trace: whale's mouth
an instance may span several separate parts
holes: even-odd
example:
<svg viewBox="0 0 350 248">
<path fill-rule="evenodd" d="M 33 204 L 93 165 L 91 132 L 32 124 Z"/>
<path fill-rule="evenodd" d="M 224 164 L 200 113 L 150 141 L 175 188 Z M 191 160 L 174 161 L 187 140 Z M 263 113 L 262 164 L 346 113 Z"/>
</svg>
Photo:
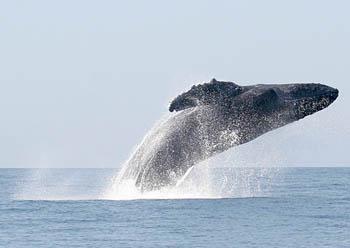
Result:
<svg viewBox="0 0 350 248">
<path fill-rule="evenodd" d="M 308 83 L 304 84 L 290 84 L 285 86 L 287 87 L 281 87 L 280 89 L 282 92 L 284 98 L 288 100 L 298 100 L 302 99 L 309 98 L 328 97 L 334 101 L 337 97 L 339 92 L 338 89 L 325 85 L 321 84 L 311 83 Z"/>
<path fill-rule="evenodd" d="M 331 103 L 335 101 L 337 98 L 339 94 L 339 90 L 335 88 L 331 88 L 330 86 L 331 90 L 327 93 L 322 96 L 324 97 L 328 97 L 331 102 Z"/>
<path fill-rule="evenodd" d="M 294 100 L 292 101 L 295 107 L 295 113 L 297 118 L 299 119 L 312 114 L 326 108 L 331 104 L 337 99 L 339 93 L 338 89 L 323 85 L 319 85 L 320 89 L 321 89 L 320 92 L 314 92 L 311 94 L 306 95 L 298 97 Z"/>
<path fill-rule="evenodd" d="M 305 100 L 309 99 L 314 100 L 318 100 L 326 98 L 330 100 L 332 102 L 337 99 L 339 92 L 337 89 L 332 88 L 332 90 L 325 92 L 314 94 L 307 96 L 301 97 L 297 97 L 296 100 Z"/>
</svg>

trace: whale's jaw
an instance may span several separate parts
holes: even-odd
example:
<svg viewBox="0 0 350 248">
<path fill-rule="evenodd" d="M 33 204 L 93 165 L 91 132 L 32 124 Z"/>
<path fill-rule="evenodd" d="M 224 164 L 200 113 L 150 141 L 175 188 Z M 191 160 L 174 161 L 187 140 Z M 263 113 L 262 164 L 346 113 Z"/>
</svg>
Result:
<svg viewBox="0 0 350 248">
<path fill-rule="evenodd" d="M 333 88 L 325 85 L 318 85 L 319 89 L 319 91 L 314 93 L 314 94 L 307 95 L 296 100 L 292 101 L 295 108 L 294 107 L 295 115 L 296 119 L 298 120 L 315 113 L 322 110 L 326 108 L 334 102 L 338 97 L 339 93 L 338 89 Z"/>
</svg>

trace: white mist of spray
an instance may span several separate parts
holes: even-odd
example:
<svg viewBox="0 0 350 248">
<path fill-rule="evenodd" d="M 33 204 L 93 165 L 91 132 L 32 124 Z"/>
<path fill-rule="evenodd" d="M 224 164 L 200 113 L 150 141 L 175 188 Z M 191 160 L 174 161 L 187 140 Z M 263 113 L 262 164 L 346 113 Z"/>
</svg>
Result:
<svg viewBox="0 0 350 248">
<path fill-rule="evenodd" d="M 200 198 L 205 198 L 254 197 L 263 196 L 267 191 L 267 189 L 278 170 L 269 168 L 262 167 L 261 164 L 255 164 L 254 168 L 248 168 L 241 157 L 232 160 L 235 154 L 227 152 L 201 162 L 190 168 L 180 180 L 173 186 L 164 187 L 158 190 L 141 192 L 136 185 L 136 179 L 130 175 L 138 169 L 138 165 L 146 162 L 156 151 L 161 144 L 163 136 L 174 123 L 170 123 L 166 122 L 171 118 L 171 114 L 167 114 L 157 122 L 149 132 L 145 136 L 142 141 L 136 148 L 129 158 L 123 165 L 120 171 L 112 180 L 105 193 L 102 197 L 103 199 L 118 200 L 147 199 L 184 199 L 189 198 L 193 199 Z M 235 134 L 231 132 L 223 132 L 220 138 L 224 142 L 233 142 L 235 139 Z M 264 161 L 267 165 L 275 164 L 273 160 L 268 163 Z M 272 156 L 268 157 L 272 159 L 276 158 Z M 205 138 L 205 129 L 204 134 L 202 138 Z"/>
<path fill-rule="evenodd" d="M 271 150 L 270 146 L 266 146 L 264 140 L 253 141 L 246 145 L 238 146 L 199 163 L 189 169 L 183 177 L 179 179 L 175 186 L 169 186 L 154 191 L 142 192 L 135 186 L 136 178 L 126 176 L 135 169 L 135 162 L 141 163 L 148 160 L 162 144 L 165 133 L 177 123 L 168 123 L 173 114 L 168 113 L 155 124 L 145 136 L 140 144 L 135 148 L 128 161 L 125 162 L 121 170 L 113 178 L 113 173 L 97 175 L 96 172 L 85 170 L 72 170 L 68 172 L 64 169 L 39 169 L 31 171 L 22 183 L 19 183 L 15 199 L 46 200 L 74 200 L 95 199 L 118 200 L 149 199 L 204 199 L 242 197 L 258 197 L 267 195 L 274 178 L 279 170 L 263 167 L 274 165 L 278 159 L 278 152 Z M 235 134 L 231 132 L 222 132 L 219 139 L 223 142 L 235 142 Z M 202 130 L 205 144 L 211 142 L 205 142 L 206 130 Z M 256 156 L 252 165 L 251 155 Z M 261 156 L 263 153 L 268 156 Z"/>
</svg>

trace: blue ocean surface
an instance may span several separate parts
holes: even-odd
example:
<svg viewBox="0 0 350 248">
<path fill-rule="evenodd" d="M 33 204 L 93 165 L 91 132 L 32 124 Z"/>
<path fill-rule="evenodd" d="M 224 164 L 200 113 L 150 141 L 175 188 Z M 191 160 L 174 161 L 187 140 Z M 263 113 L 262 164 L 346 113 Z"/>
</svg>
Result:
<svg viewBox="0 0 350 248">
<path fill-rule="evenodd" d="M 274 168 L 269 170 L 258 168 L 215 168 L 210 171 L 220 190 L 216 190 L 217 197 L 206 198 L 200 194 L 194 199 L 180 196 L 158 199 L 140 199 L 120 200 L 117 196 L 113 199 L 113 191 L 108 191 L 112 184 L 116 171 L 111 169 L 52 169 L 48 170 L 26 169 L 0 169 L 0 247 L 224 247 L 350 247 L 350 168 Z"/>
</svg>

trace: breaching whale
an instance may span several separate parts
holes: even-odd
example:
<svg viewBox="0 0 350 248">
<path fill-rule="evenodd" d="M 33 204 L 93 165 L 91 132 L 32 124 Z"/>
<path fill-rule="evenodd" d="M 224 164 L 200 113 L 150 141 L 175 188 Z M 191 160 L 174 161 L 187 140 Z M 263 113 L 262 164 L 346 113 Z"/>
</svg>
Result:
<svg viewBox="0 0 350 248">
<path fill-rule="evenodd" d="M 175 185 L 194 165 L 214 155 L 222 152 L 230 148 L 250 141 L 265 133 L 308 116 L 329 106 L 338 96 L 338 90 L 325 85 L 312 83 L 292 84 L 262 84 L 243 86 L 230 82 L 218 81 L 213 79 L 208 83 L 194 85 L 190 90 L 177 96 L 170 104 L 169 111 L 174 113 L 164 122 L 158 125 L 152 133 L 146 137 L 123 168 L 120 176 L 121 180 L 132 179 L 141 191 L 157 190 L 163 187 Z"/>
</svg>

